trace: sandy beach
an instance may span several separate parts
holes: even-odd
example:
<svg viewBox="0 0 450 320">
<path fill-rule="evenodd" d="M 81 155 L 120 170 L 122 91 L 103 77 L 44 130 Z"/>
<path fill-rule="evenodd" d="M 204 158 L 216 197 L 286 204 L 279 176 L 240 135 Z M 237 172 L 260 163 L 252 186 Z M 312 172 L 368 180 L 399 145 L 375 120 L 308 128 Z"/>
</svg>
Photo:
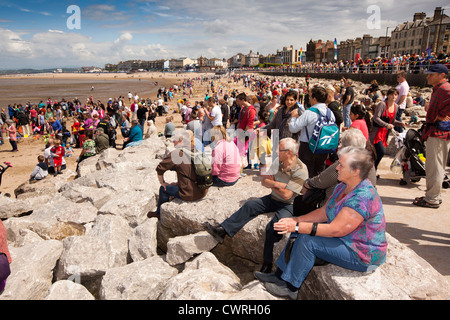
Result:
<svg viewBox="0 0 450 320">
<path fill-rule="evenodd" d="M 448 279 L 450 279 L 450 222 L 448 216 L 450 209 L 450 194 L 448 189 L 443 189 L 443 196 L 444 202 L 438 210 L 416 207 L 411 204 L 414 197 L 424 195 L 425 183 L 424 178 L 418 183 L 405 186 L 399 186 L 400 176 L 394 174 L 388 169 L 393 158 L 385 156 L 380 164 L 379 171 L 381 178 L 378 183 L 377 189 L 382 199 L 387 223 L 387 231 L 401 242 L 411 248 L 420 256 L 430 263 L 434 268 Z M 206 74 L 192 73 L 177 74 L 173 73 L 149 73 L 134 74 L 43 74 L 0 76 L 0 107 L 7 109 L 8 104 L 45 101 L 50 97 L 54 100 L 78 98 L 82 101 L 92 95 L 95 100 L 100 100 L 105 103 L 110 98 L 115 98 L 121 96 L 127 96 L 128 92 L 136 93 L 141 97 L 155 99 L 158 88 L 179 84 L 184 80 L 189 78 L 200 77 Z M 14 191 L 19 185 L 28 180 L 29 176 L 36 164 L 38 155 L 43 154 L 44 148 L 43 138 L 29 137 L 18 145 L 19 152 L 11 153 L 11 146 L 6 139 L 4 145 L 0 146 L 0 163 L 7 161 L 11 162 L 13 166 L 4 174 L 0 190 L 4 193 L 9 193 L 14 197 Z M 190 101 L 202 100 L 206 91 L 206 84 L 202 85 L 196 81 L 194 92 L 195 96 Z M 229 83 L 224 77 L 219 83 L 227 90 L 231 89 L 231 85 L 240 91 L 250 92 L 249 88 L 244 88 L 241 81 L 238 85 Z M 75 160 L 81 149 L 75 149 L 74 157 L 66 159 L 68 169 L 75 171 L 76 165 Z M 157 117 L 156 122 L 157 129 L 161 132 L 165 124 L 165 117 Z M 184 95 L 177 94 L 170 104 L 170 114 L 176 107 L 176 101 Z M 182 127 L 180 114 L 174 114 L 174 121 L 178 129 Z M 119 150 L 121 148 L 122 140 L 120 135 L 117 140 Z M 68 122 L 70 128 L 71 119 Z"/>
</svg>

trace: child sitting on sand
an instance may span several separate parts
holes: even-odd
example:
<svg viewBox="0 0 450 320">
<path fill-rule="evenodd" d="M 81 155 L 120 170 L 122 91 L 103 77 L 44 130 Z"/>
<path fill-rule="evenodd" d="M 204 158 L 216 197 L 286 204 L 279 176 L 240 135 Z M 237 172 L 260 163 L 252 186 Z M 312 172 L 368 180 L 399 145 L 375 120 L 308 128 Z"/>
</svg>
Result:
<svg viewBox="0 0 450 320">
<path fill-rule="evenodd" d="M 43 179 L 47 177 L 48 175 L 48 167 L 46 163 L 44 161 L 45 159 L 43 155 L 39 155 L 37 159 L 38 159 L 38 163 L 34 169 L 30 176 L 30 183 L 32 183 L 34 181 L 38 181 Z"/>
</svg>

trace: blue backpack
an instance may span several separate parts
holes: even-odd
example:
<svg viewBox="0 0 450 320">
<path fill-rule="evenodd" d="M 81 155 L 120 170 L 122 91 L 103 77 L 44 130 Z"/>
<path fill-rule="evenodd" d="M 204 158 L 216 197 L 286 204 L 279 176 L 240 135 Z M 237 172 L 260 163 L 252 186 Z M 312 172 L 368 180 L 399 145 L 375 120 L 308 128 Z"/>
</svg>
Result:
<svg viewBox="0 0 450 320">
<path fill-rule="evenodd" d="M 339 128 L 334 121 L 331 116 L 332 115 L 331 110 L 327 108 L 326 115 L 322 115 L 320 111 L 316 108 L 312 107 L 312 108 L 307 109 L 318 114 L 319 118 L 314 128 L 313 134 L 310 138 L 307 130 L 306 132 L 309 143 L 309 147 L 313 154 L 325 154 L 332 153 L 336 152 L 339 142 Z"/>
</svg>

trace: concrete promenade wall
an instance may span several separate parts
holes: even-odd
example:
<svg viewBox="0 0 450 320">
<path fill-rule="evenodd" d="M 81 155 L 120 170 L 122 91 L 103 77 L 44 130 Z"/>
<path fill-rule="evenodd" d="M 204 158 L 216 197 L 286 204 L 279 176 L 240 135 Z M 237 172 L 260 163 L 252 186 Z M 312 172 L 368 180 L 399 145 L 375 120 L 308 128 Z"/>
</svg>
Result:
<svg viewBox="0 0 450 320">
<path fill-rule="evenodd" d="M 261 74 L 271 76 L 282 76 L 301 77 L 305 77 L 308 75 L 312 78 L 327 79 L 340 81 L 343 77 L 364 83 L 368 84 L 375 79 L 381 85 L 389 85 L 396 86 L 398 83 L 396 78 L 396 74 L 376 74 L 354 73 L 300 73 L 278 72 L 260 72 Z M 425 74 L 407 74 L 407 81 L 410 86 L 424 87 L 427 85 L 426 76 Z"/>
</svg>

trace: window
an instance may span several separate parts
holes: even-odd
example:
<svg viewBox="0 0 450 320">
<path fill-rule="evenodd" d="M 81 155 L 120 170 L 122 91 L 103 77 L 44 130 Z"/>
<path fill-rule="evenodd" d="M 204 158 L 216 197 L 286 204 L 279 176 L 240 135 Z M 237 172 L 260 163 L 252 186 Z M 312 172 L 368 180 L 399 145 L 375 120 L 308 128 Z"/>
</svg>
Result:
<svg viewBox="0 0 450 320">
<path fill-rule="evenodd" d="M 411 47 L 415 46 L 414 45 L 414 40 L 411 40 Z"/>
</svg>

